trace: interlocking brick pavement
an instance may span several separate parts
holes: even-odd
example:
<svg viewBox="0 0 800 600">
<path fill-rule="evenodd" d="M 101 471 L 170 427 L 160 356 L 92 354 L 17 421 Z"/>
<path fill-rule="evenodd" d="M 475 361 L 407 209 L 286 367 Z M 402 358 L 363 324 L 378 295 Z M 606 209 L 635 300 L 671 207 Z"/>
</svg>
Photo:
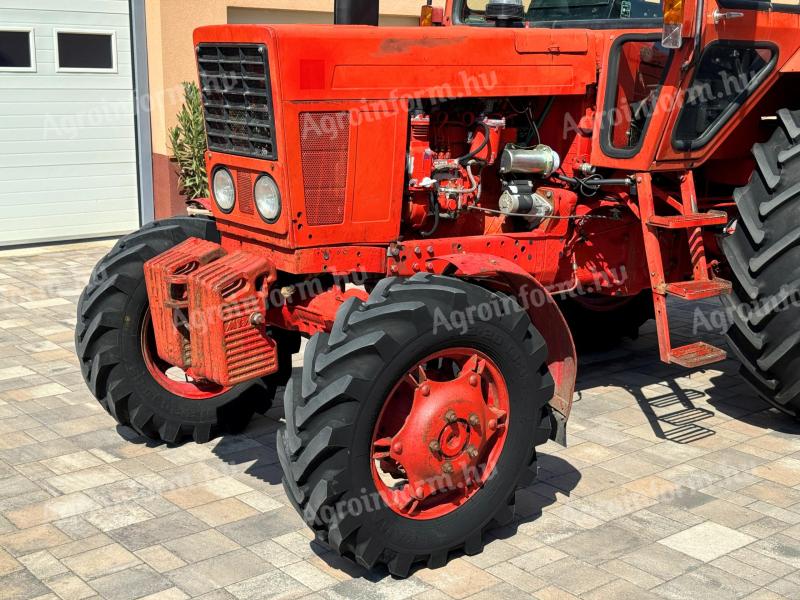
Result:
<svg viewBox="0 0 800 600">
<path fill-rule="evenodd" d="M 394 580 L 384 572 L 368 573 L 318 546 L 284 498 L 274 446 L 281 408 L 255 420 L 245 433 L 202 446 L 160 447 L 115 424 L 85 389 L 72 348 L 75 304 L 92 266 L 111 245 L 105 242 L 0 253 L 0 599 L 107 598 L 111 600 L 158 599 L 364 598 L 419 599 L 536 597 L 542 600 L 573 598 L 800 598 L 800 426 L 765 407 L 738 378 L 733 360 L 706 370 L 687 372 L 658 363 L 653 325 L 647 327 L 642 338 L 609 352 L 584 356 L 567 449 L 551 444 L 542 451 L 540 482 L 518 493 L 517 520 L 510 526 L 493 531 L 482 555 L 457 558 L 440 570 L 422 569 L 406 580 Z M 694 305 L 675 305 L 673 311 L 676 336 L 688 341 L 697 318 Z M 699 306 L 710 317 L 719 306 L 710 303 Z"/>
</svg>

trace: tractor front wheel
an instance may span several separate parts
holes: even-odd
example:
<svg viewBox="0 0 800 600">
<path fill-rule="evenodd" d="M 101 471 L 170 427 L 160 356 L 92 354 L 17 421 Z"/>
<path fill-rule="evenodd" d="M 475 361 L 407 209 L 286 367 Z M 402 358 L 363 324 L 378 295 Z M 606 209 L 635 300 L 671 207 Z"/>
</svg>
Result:
<svg viewBox="0 0 800 600">
<path fill-rule="evenodd" d="M 266 411 L 270 405 L 281 376 L 288 380 L 290 372 L 226 389 L 210 382 L 193 380 L 180 370 L 162 361 L 157 355 L 143 270 L 144 263 L 191 237 L 219 242 L 219 235 L 213 220 L 183 217 L 152 223 L 119 241 L 109 254 L 96 266 L 88 286 L 79 299 L 76 334 L 76 347 L 83 375 L 91 391 L 107 411 L 122 425 L 129 426 L 141 435 L 169 443 L 178 443 L 189 437 L 201 444 L 223 432 L 240 430 L 246 426 L 255 411 Z"/>
<path fill-rule="evenodd" d="M 307 347 L 301 386 L 288 386 L 285 399 L 286 425 L 277 438 L 287 495 L 321 542 L 368 568 L 385 563 L 393 575 L 406 577 L 415 563 L 443 567 L 454 550 L 473 555 L 483 550 L 482 532 L 494 522 L 507 523 L 512 517 L 516 489 L 532 484 L 536 475 L 536 444 L 546 441 L 550 423 L 549 403 L 555 386 L 547 368 L 547 344 L 515 300 L 461 280 L 433 275 L 418 275 L 408 279 L 387 279 L 378 284 L 366 302 L 353 298 L 340 308 L 331 334 L 318 334 Z"/>
<path fill-rule="evenodd" d="M 754 151 L 757 167 L 748 185 L 736 191 L 735 198 L 740 215 L 735 232 L 722 240 L 722 247 L 733 274 L 734 294 L 724 298 L 732 325 L 728 333 L 729 346 L 742 361 L 742 375 L 769 404 L 796 418 L 800 418 L 800 227 L 800 111 L 780 110 L 778 114 L 779 127 L 768 142 L 755 145 Z"/>
</svg>

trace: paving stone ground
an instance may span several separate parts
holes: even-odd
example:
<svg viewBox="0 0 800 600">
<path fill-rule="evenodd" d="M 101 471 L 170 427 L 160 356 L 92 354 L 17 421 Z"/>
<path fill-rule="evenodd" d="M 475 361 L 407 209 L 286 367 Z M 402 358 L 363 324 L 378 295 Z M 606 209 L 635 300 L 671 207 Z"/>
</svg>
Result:
<svg viewBox="0 0 800 600">
<path fill-rule="evenodd" d="M 106 598 L 110 600 L 158 599 L 365 598 L 405 599 L 488 598 L 590 599 L 701 598 L 800 599 L 800 426 L 763 405 L 738 378 L 733 361 L 691 373 L 659 364 L 652 324 L 640 339 L 613 351 L 583 357 L 576 404 L 569 428 L 569 448 L 548 444 L 541 454 L 540 482 L 518 493 L 516 522 L 493 533 L 483 555 L 458 558 L 440 570 L 422 569 L 406 580 L 395 580 L 384 572 L 368 573 L 317 546 L 284 497 L 274 446 L 281 409 L 255 420 L 245 433 L 198 446 L 165 447 L 146 442 L 113 422 L 85 389 L 73 351 L 74 307 L 91 267 L 111 245 L 105 242 L 0 253 L 0 596 L 1 600 Z M 721 326 L 718 304 L 673 306 L 675 337 L 689 339 L 694 327 Z M 721 344 L 719 337 L 709 331 L 707 338 Z"/>
</svg>

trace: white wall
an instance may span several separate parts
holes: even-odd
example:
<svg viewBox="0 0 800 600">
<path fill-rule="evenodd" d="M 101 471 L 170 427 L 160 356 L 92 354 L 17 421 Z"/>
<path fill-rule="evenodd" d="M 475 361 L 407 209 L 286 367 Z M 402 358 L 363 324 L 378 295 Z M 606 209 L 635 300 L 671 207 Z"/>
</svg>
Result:
<svg viewBox="0 0 800 600">
<path fill-rule="evenodd" d="M 131 65 L 129 6 L 127 0 L 0 0 L 0 26 L 35 27 L 36 73 L 0 72 L 0 246 L 24 243 L 115 235 L 137 229 L 139 222 L 133 89 Z M 117 73 L 56 73 L 54 28 L 109 30 L 116 33 Z"/>
</svg>

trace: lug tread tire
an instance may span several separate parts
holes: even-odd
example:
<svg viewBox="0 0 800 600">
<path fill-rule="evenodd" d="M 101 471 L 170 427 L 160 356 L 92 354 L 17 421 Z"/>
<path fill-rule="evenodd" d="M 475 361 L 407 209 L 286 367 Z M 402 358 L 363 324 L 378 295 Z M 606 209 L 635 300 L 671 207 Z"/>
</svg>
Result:
<svg viewBox="0 0 800 600">
<path fill-rule="evenodd" d="M 341 306 L 330 334 L 317 334 L 307 346 L 301 385 L 288 384 L 285 397 L 286 426 L 278 432 L 278 455 L 284 474 L 284 486 L 292 504 L 315 532 L 317 540 L 368 569 L 383 563 L 394 576 L 406 577 L 417 562 L 433 568 L 444 566 L 453 552 L 478 553 L 483 549 L 482 534 L 488 525 L 513 519 L 514 492 L 485 523 L 471 531 L 465 525 L 463 539 L 451 547 L 435 549 L 423 554 L 399 550 L 389 546 L 384 538 L 371 530 L 364 519 L 349 512 L 331 510 L 349 494 L 345 475 L 350 468 L 351 446 L 357 415 L 362 403 L 367 401 L 376 374 L 381 373 L 400 348 L 429 331 L 436 309 L 459 310 L 486 300 L 493 293 L 465 281 L 421 273 L 409 279 L 392 278 L 380 281 L 366 302 L 354 298 Z M 524 314 L 515 313 L 500 317 L 503 329 L 513 335 L 531 358 L 531 364 L 542 364 L 536 396 L 541 402 L 541 411 L 552 396 L 554 384 L 545 364 L 547 353 L 545 341 Z M 533 482 L 537 475 L 536 453 L 532 441 L 527 466 L 519 474 L 514 491 Z M 324 510 L 334 514 L 327 521 L 321 516 Z"/>
<path fill-rule="evenodd" d="M 768 142 L 753 147 L 756 169 L 748 185 L 733 194 L 741 215 L 734 233 L 722 239 L 722 247 L 733 273 L 734 285 L 733 296 L 724 300 L 730 315 L 731 326 L 727 335 L 730 347 L 742 363 L 741 373 L 748 383 L 771 405 L 796 418 L 800 416 L 800 112 L 785 109 L 778 112 L 778 127 Z"/>
<path fill-rule="evenodd" d="M 121 239 L 94 269 L 89 284 L 79 299 L 75 344 L 83 375 L 93 395 L 119 424 L 130 427 L 143 436 L 175 445 L 189 438 L 203 444 L 222 432 L 239 430 L 250 420 L 256 407 L 269 400 L 270 387 L 260 380 L 236 387 L 215 400 L 217 409 L 203 411 L 201 416 L 174 414 L 153 407 L 152 398 L 133 381 L 126 365 L 123 331 L 130 316 L 128 312 L 134 296 L 143 292 L 143 263 L 192 236 L 217 242 L 220 238 L 213 220 L 202 218 L 179 217 L 145 225 L 141 230 Z"/>
</svg>

